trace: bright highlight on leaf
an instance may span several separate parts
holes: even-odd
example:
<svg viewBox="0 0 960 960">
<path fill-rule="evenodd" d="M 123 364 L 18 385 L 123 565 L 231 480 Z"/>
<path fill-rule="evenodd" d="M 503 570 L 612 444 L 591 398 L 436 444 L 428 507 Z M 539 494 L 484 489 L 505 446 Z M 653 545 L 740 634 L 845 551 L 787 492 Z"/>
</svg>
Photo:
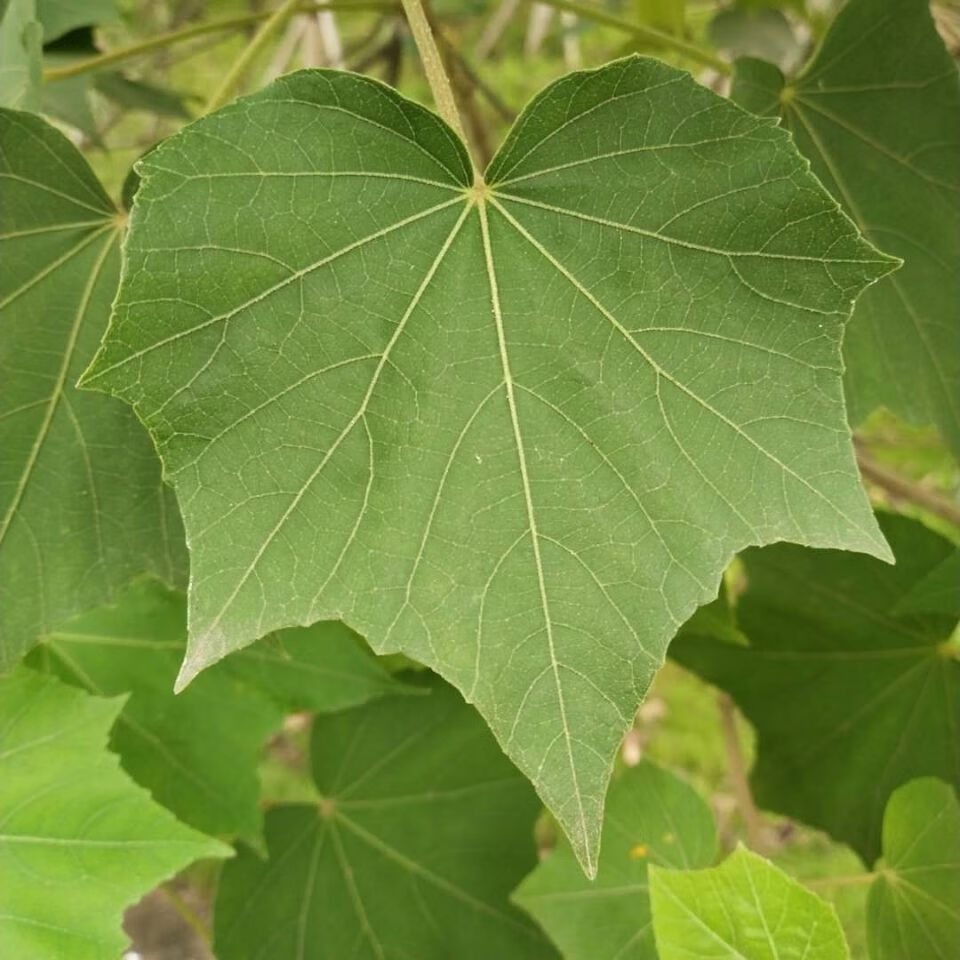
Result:
<svg viewBox="0 0 960 960">
<path fill-rule="evenodd" d="M 614 779 L 607 797 L 601 853 L 595 880 L 586 878 L 568 842 L 560 837 L 557 846 L 516 889 L 512 899 L 532 915 L 555 942 L 566 960 L 657 960 L 650 910 L 648 869 L 651 864 L 689 870 L 709 866 L 715 861 L 717 843 L 713 813 L 695 790 L 676 777 L 645 761 Z"/>
<path fill-rule="evenodd" d="M 343 619 L 379 651 L 400 650 L 438 670 L 476 703 L 501 743 L 561 821 L 587 871 L 596 869 L 604 796 L 615 750 L 673 635 L 697 605 L 713 597 L 728 558 L 745 545 L 783 539 L 889 556 L 858 482 L 845 419 L 838 347 L 853 298 L 894 264 L 867 244 L 807 170 L 784 134 L 656 61 L 632 58 L 553 83 L 522 115 L 482 181 L 475 181 L 464 147 L 437 117 L 374 81 L 339 72 L 302 72 L 190 126 L 146 156 L 127 243 L 125 275 L 106 341 L 84 382 L 133 402 L 160 451 L 183 512 L 191 546 L 190 643 L 180 681 L 276 627 Z"/>
<path fill-rule="evenodd" d="M 120 955 L 127 941 L 120 928 L 122 911 L 149 890 L 198 858 L 230 856 L 230 848 L 181 825 L 120 771 L 118 758 L 106 750 L 107 732 L 122 707 L 122 701 L 98 699 L 22 667 L 0 680 L 0 946 L 3 957 L 12 960 L 99 960 Z"/>
<path fill-rule="evenodd" d="M 893 793 L 885 813 L 883 828 L 883 869 L 871 888 L 867 906 L 867 929 L 871 960 L 948 960 L 960 954 L 960 817 L 960 810 L 955 787 L 934 778 L 913 780 Z"/>
<path fill-rule="evenodd" d="M 215 912 L 215 950 L 220 960 L 270 956 L 306 960 L 449 960 L 550 960 L 557 957 L 541 933 L 508 900 L 509 892 L 534 864 L 533 825 L 540 806 L 529 784 L 504 756 L 479 716 L 452 689 L 432 678 L 419 696 L 388 699 L 316 720 L 312 738 L 312 775 L 323 797 L 319 806 L 282 806 L 267 813 L 268 861 L 244 849 L 222 874 Z"/>
<path fill-rule="evenodd" d="M 811 958 L 818 960 L 849 960 L 849 953 L 840 923 L 832 907 L 763 858 L 740 846 L 718 868 L 696 871 L 680 871 L 653 867 L 650 872 L 654 927 L 659 960 L 688 960 L 692 957 L 725 960 L 796 960 Z"/>
<path fill-rule="evenodd" d="M 740 626 L 751 642 L 747 648 L 700 638 L 678 638 L 670 652 L 678 661 L 729 692 L 758 731 L 758 756 L 752 779 L 757 803 L 818 827 L 850 845 L 870 864 L 880 853 L 882 816 L 892 791 L 908 780 L 930 774 L 960 784 L 960 660 L 949 640 L 957 625 L 957 613 L 902 611 L 902 603 L 956 552 L 954 546 L 913 519 L 881 514 L 881 526 L 897 557 L 895 567 L 845 552 L 814 552 L 783 544 L 743 554 L 748 586 L 737 607 Z"/>
<path fill-rule="evenodd" d="M 70 617 L 113 599 L 134 576 L 150 571 L 168 582 L 185 578 L 186 561 L 181 524 L 170 492 L 163 486 L 153 446 L 129 409 L 112 399 L 76 390 L 73 385 L 97 349 L 116 290 L 119 270 L 117 212 L 77 149 L 61 134 L 36 116 L 0 109 L 0 439 L 0 671 L 10 667 L 45 634 Z"/>
<path fill-rule="evenodd" d="M 165 806 L 188 824 L 216 836 L 237 836 L 256 847 L 262 845 L 262 815 L 256 771 L 265 739 L 279 728 L 285 714 L 299 709 L 326 712 L 353 707 L 379 696 L 406 692 L 407 687 L 393 679 L 340 623 L 328 623 L 279 632 L 221 662 L 179 696 L 172 689 L 186 645 L 186 599 L 150 580 L 128 589 L 115 604 L 76 618 L 45 638 L 30 660 L 72 684 L 102 697 L 131 693 L 111 732 L 111 748 L 118 753 L 127 772 Z"/>
<path fill-rule="evenodd" d="M 778 69 L 761 61 L 740 62 L 731 97 L 756 112 L 778 114 L 818 176 L 875 245 L 904 259 L 904 268 L 864 294 L 858 303 L 843 346 L 848 375 L 844 379 L 854 425 L 878 406 L 885 406 L 917 424 L 936 423 L 948 444 L 960 455 L 960 165 L 960 86 L 956 65 L 935 29 L 928 0 L 850 0 L 839 12 L 812 62 L 786 87 Z"/>
</svg>

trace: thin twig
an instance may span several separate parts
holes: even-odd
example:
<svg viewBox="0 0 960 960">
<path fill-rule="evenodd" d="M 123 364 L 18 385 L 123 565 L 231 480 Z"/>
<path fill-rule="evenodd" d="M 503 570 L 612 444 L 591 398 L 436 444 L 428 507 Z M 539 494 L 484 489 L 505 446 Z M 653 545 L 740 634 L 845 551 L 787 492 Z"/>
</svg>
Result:
<svg viewBox="0 0 960 960">
<path fill-rule="evenodd" d="M 736 708 L 731 698 L 721 691 L 718 695 L 718 706 L 726 750 L 728 767 L 733 792 L 745 826 L 748 847 L 762 853 L 768 846 L 762 818 L 754 802 L 750 788 L 736 722 Z"/>
<path fill-rule="evenodd" d="M 231 97 L 252 63 L 273 39 L 274 35 L 280 32 L 294 14 L 301 0 L 285 0 L 262 26 L 233 65 L 205 106 L 203 113 L 209 113 L 224 105 Z"/>
<path fill-rule="evenodd" d="M 99 70 L 111 65 L 141 56 L 196 37 L 215 32 L 240 29 L 270 18 L 275 11 L 268 10 L 251 14 L 222 18 L 159 34 L 153 37 L 88 58 L 67 66 L 46 69 L 43 73 L 43 81 L 52 82 Z M 321 9 L 346 12 L 381 11 L 396 9 L 397 3 L 383 0 L 332 0 L 328 4 L 300 3 L 296 12 L 315 12 Z"/>
<path fill-rule="evenodd" d="M 504 122 L 511 123 L 516 119 L 517 114 L 483 79 L 464 56 L 449 39 L 441 29 L 436 34 L 449 56 L 456 61 L 458 67 L 476 90 L 482 94 Z"/>
<path fill-rule="evenodd" d="M 857 461 L 863 479 L 880 488 L 896 500 L 909 502 L 934 514 L 960 528 L 960 507 L 945 497 L 919 484 L 910 481 L 872 459 L 859 445 L 857 451 Z"/>
<path fill-rule="evenodd" d="M 212 937 L 210 929 L 204 921 L 177 892 L 169 884 L 163 884 L 158 888 L 167 899 L 175 911 L 191 930 L 208 946 L 212 944 Z"/>
<path fill-rule="evenodd" d="M 588 3 L 575 2 L 575 0 L 537 0 L 556 9 L 572 12 L 593 21 L 607 25 L 631 34 L 638 38 L 674 51 L 693 61 L 709 67 L 725 75 L 732 74 L 732 67 L 728 62 L 711 52 L 671 34 L 649 26 L 637 24 L 610 14 Z"/>
</svg>

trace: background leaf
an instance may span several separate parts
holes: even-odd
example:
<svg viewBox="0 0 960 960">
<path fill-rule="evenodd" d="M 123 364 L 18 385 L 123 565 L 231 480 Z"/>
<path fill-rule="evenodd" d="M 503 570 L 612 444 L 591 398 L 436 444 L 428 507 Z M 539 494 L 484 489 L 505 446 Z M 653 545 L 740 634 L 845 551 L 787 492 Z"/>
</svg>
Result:
<svg viewBox="0 0 960 960">
<path fill-rule="evenodd" d="M 688 869 L 712 865 L 716 855 L 717 842 L 712 811 L 696 792 L 683 781 L 646 761 L 625 771 L 613 781 L 606 802 L 602 843 L 597 875 L 593 881 L 586 878 L 567 840 L 561 836 L 556 847 L 515 890 L 513 899 L 537 920 L 558 946 L 565 960 L 657 960 L 650 914 L 648 864 Z"/>
<path fill-rule="evenodd" d="M 832 907 L 788 877 L 770 862 L 740 846 L 717 868 L 695 871 L 670 870 L 654 866 L 650 869 L 654 927 L 660 960 L 686 960 L 692 956 L 723 960 L 768 960 L 772 958 L 814 957 L 818 960 L 848 960 L 849 954 L 840 924 Z"/>
<path fill-rule="evenodd" d="M 507 900 L 509 892 L 535 862 L 532 829 L 539 805 L 527 782 L 503 755 L 479 716 L 450 687 L 431 679 L 423 697 L 393 698 L 315 720 L 312 739 L 313 775 L 323 798 L 318 806 L 277 807 L 267 815 L 268 862 L 243 849 L 222 875 L 215 912 L 215 947 L 220 960 L 268 956 L 337 960 L 349 956 L 362 960 L 444 960 L 454 955 L 460 960 L 535 960 L 556 957 L 540 932 Z"/>
<path fill-rule="evenodd" d="M 0 953 L 15 960 L 100 960 L 119 956 L 126 942 L 120 926 L 123 908 L 197 858 L 230 856 L 231 849 L 182 825 L 121 773 L 117 758 L 106 750 L 107 733 L 123 703 L 95 698 L 22 667 L 0 680 L 0 897 Z"/>
<path fill-rule="evenodd" d="M 960 810 L 954 787 L 934 778 L 924 778 L 907 783 L 892 794 L 884 817 L 883 832 L 884 867 L 869 893 L 867 923 L 871 960 L 947 960 L 960 954 Z"/>
<path fill-rule="evenodd" d="M 115 0 L 35 0 L 38 18 L 43 26 L 44 41 L 48 42 L 57 38 L 77 27 L 97 25 L 120 19 Z"/>
<path fill-rule="evenodd" d="M 4 264 L 0 277 L 0 445 L 0 671 L 7 668 L 61 621 L 110 600 L 135 576 L 150 571 L 168 582 L 185 580 L 186 561 L 182 529 L 171 493 L 163 486 L 154 448 L 130 409 L 112 399 L 75 390 L 73 384 L 97 348 L 118 283 L 120 217 L 82 157 L 68 140 L 38 117 L 0 110 L 0 255 Z"/>
<path fill-rule="evenodd" d="M 490 188 L 476 191 L 465 150 L 436 116 L 371 80 L 339 72 L 301 72 L 188 127 L 144 158 L 126 253 L 128 266 L 107 339 L 85 382 L 132 401 L 156 441 L 186 518 L 191 543 L 190 644 L 180 681 L 271 629 L 325 618 L 345 620 L 379 652 L 401 650 L 452 680 L 488 719 L 501 743 L 559 818 L 586 868 L 593 871 L 612 758 L 673 633 L 697 605 L 712 598 L 729 556 L 742 545 L 783 538 L 888 555 L 855 473 L 841 394 L 839 343 L 852 298 L 892 264 L 864 243 L 779 132 L 657 61 L 630 58 L 552 84 L 523 114 L 489 170 Z"/>
<path fill-rule="evenodd" d="M 284 714 L 297 710 L 332 711 L 360 704 L 378 696 L 406 691 L 360 645 L 362 641 L 339 623 L 320 623 L 312 627 L 279 632 L 221 662 L 180 695 L 174 695 L 173 686 L 186 644 L 186 599 L 149 580 L 126 591 L 116 604 L 76 618 L 46 638 L 31 659 L 71 683 L 103 697 L 132 692 L 111 731 L 111 745 L 132 777 L 182 820 L 208 833 L 224 836 L 236 835 L 255 846 L 261 843 L 262 816 L 256 769 L 265 739 L 280 727 Z"/>
<path fill-rule="evenodd" d="M 36 17 L 34 0 L 11 0 L 0 13 L 0 107 L 28 110 L 38 110 L 40 99 L 42 28 Z"/>
<path fill-rule="evenodd" d="M 960 783 L 960 661 L 948 640 L 956 625 L 956 615 L 898 613 L 900 600 L 955 551 L 951 544 L 913 519 L 881 514 L 880 523 L 897 557 L 896 567 L 840 551 L 809 551 L 783 544 L 742 554 L 749 586 L 737 605 L 740 625 L 751 644 L 745 647 L 680 637 L 670 650 L 676 660 L 729 692 L 758 731 L 758 755 L 751 779 L 758 804 L 826 830 L 835 838 L 850 843 L 869 864 L 880 854 L 882 813 L 894 788 L 917 776 L 934 775 Z"/>
<path fill-rule="evenodd" d="M 852 423 L 857 424 L 876 407 L 885 406 L 914 423 L 935 423 L 955 454 L 960 453 L 960 359 L 957 305 L 960 300 L 960 177 L 960 85 L 956 66 L 935 30 L 927 0 L 850 0 L 837 16 L 812 62 L 787 87 L 776 69 L 749 60 L 739 64 L 731 96 L 752 110 L 779 113 L 815 172 L 875 244 L 905 260 L 902 269 L 862 295 L 843 344 L 847 370 L 845 383 Z"/>
</svg>

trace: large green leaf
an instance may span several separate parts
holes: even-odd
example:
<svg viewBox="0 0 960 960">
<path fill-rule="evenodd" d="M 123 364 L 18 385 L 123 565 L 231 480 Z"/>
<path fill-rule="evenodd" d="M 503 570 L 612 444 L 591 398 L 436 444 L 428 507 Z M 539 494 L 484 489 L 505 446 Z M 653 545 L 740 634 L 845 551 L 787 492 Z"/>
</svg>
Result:
<svg viewBox="0 0 960 960">
<path fill-rule="evenodd" d="M 541 960 L 556 957 L 541 933 L 508 900 L 508 894 L 534 863 L 533 826 L 539 807 L 534 791 L 502 753 L 477 713 L 446 685 L 431 680 L 424 696 L 388 699 L 316 720 L 312 735 L 313 775 L 322 796 L 319 806 L 278 807 L 267 814 L 268 861 L 243 848 L 222 875 L 216 906 L 215 947 L 220 960 L 297 957 L 301 960 L 448 960 Z"/>
<path fill-rule="evenodd" d="M 438 670 L 476 703 L 502 744 L 558 816 L 586 868 L 594 870 L 611 760 L 672 634 L 697 605 L 715 596 L 721 570 L 740 546 L 784 538 L 888 555 L 856 478 L 841 397 L 839 342 L 853 296 L 892 265 L 868 245 L 808 172 L 783 134 L 657 61 L 631 58 L 552 84 L 524 113 L 478 186 L 464 148 L 439 118 L 372 80 L 340 72 L 304 71 L 190 126 L 145 157 L 126 250 L 127 267 L 105 344 L 84 382 L 132 401 L 157 443 L 186 518 L 191 547 L 190 644 L 180 681 L 271 629 L 328 618 L 346 621 L 380 651 L 399 650 Z"/>
<path fill-rule="evenodd" d="M 34 0 L 12 0 L 0 12 L 0 108 L 12 108 L 28 110 L 37 110 L 40 102 L 42 35 L 42 25 L 37 21 Z"/>
<path fill-rule="evenodd" d="M 960 808 L 954 788 L 936 779 L 928 778 L 910 782 L 893 793 L 886 810 L 883 826 L 884 868 L 871 888 L 867 906 L 868 941 L 871 960 L 954 960 L 960 953 Z"/>
<path fill-rule="evenodd" d="M 150 571 L 168 581 L 182 580 L 186 562 L 182 529 L 172 495 L 163 485 L 153 446 L 129 409 L 113 399 L 75 390 L 73 384 L 92 356 L 104 329 L 118 280 L 118 214 L 81 156 L 65 137 L 36 116 L 0 109 L 0 383 L 0 671 L 8 667 L 43 636 L 67 618 L 110 600 L 137 574 Z"/>
<path fill-rule="evenodd" d="M 123 702 L 99 699 L 22 667 L 0 680 L 0 955 L 11 960 L 101 960 L 120 956 L 126 941 L 120 927 L 123 908 L 196 858 L 229 856 L 231 849 L 182 825 L 122 773 L 116 756 L 106 750 L 107 733 Z"/>
<path fill-rule="evenodd" d="M 880 523 L 897 557 L 896 567 L 844 552 L 813 552 L 783 544 L 743 554 L 749 585 L 738 606 L 740 625 L 752 645 L 740 647 L 703 638 L 680 638 L 670 652 L 681 663 L 730 692 L 758 732 L 758 757 L 751 777 L 758 803 L 827 830 L 834 837 L 849 843 L 869 862 L 880 854 L 882 813 L 894 788 L 911 779 L 929 774 L 960 784 L 960 648 L 948 640 L 956 625 L 956 614 L 898 612 L 901 599 L 955 551 L 952 545 L 913 519 L 882 515 Z"/>
<path fill-rule="evenodd" d="M 647 866 L 651 864 L 687 869 L 710 866 L 715 860 L 717 844 L 712 810 L 689 785 L 646 761 L 626 771 L 612 783 L 606 802 L 602 848 L 595 880 L 586 879 L 568 842 L 560 837 L 556 848 L 520 885 L 512 898 L 533 916 L 559 947 L 565 960 L 657 960 L 650 909 Z"/>
<path fill-rule="evenodd" d="M 256 769 L 264 739 L 278 728 L 285 713 L 295 710 L 335 711 L 407 689 L 388 674 L 345 627 L 333 622 L 278 633 L 221 662 L 178 697 L 172 690 L 186 644 L 186 606 L 184 597 L 150 581 L 133 586 L 114 605 L 77 617 L 47 637 L 32 656 L 32 663 L 56 672 L 62 679 L 105 697 L 132 692 L 113 729 L 110 742 L 128 772 L 183 821 L 215 835 L 238 835 L 249 843 L 260 844 L 262 824 Z"/>
<path fill-rule="evenodd" d="M 687 960 L 708 957 L 712 960 L 849 960 L 849 953 L 843 932 L 833 907 L 789 877 L 770 862 L 740 846 L 718 868 L 696 871 L 670 870 L 654 866 L 651 870 L 651 893 L 654 931 L 660 960 Z"/>
<path fill-rule="evenodd" d="M 881 404 L 917 423 L 936 423 L 954 451 L 960 453 L 960 324 L 957 307 L 960 302 L 960 153 L 960 85 L 955 64 L 938 35 L 930 15 L 928 0 L 851 0 L 837 16 L 812 63 L 786 87 L 781 73 L 767 63 L 746 60 L 738 64 L 732 97 L 756 112 L 778 113 L 817 174 L 874 243 L 905 260 L 903 269 L 865 293 L 858 303 L 844 343 L 847 395 L 854 424 Z"/>
</svg>

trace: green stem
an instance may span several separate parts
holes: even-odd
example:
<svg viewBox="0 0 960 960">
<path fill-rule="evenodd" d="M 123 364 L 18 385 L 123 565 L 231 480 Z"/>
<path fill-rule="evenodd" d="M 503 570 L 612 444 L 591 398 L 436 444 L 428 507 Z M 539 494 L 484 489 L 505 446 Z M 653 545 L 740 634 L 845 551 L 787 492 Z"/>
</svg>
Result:
<svg viewBox="0 0 960 960">
<path fill-rule="evenodd" d="M 212 112 L 228 102 L 248 69 L 257 56 L 263 51 L 273 38 L 287 23 L 297 10 L 300 0 L 285 0 L 277 8 L 256 34 L 224 78 L 218 88 L 210 98 L 202 112 L 206 114 Z"/>
<path fill-rule="evenodd" d="M 163 883 L 159 888 L 177 914 L 192 931 L 208 946 L 212 944 L 211 932 L 203 920 L 171 886 Z"/>
<path fill-rule="evenodd" d="M 188 40 L 211 33 L 240 29 L 270 18 L 274 12 L 269 10 L 252 14 L 217 19 L 157 35 L 148 39 L 109 51 L 67 66 L 46 69 L 43 73 L 44 82 L 53 82 L 95 71 Z M 332 0 L 327 4 L 309 3 L 300 3 L 296 12 L 339 11 L 378 11 L 394 9 L 397 3 L 387 0 Z"/>
<path fill-rule="evenodd" d="M 636 24 L 603 11 L 589 4 L 567 0 L 538 0 L 557 9 L 571 12 L 598 23 L 607 25 L 631 34 L 639 39 L 671 49 L 693 61 L 709 67 L 724 75 L 732 74 L 732 67 L 728 62 L 711 52 L 668 33 L 652 27 Z"/>
<path fill-rule="evenodd" d="M 468 142 L 464 131 L 453 90 L 421 0 L 401 0 L 408 23 L 414 38 L 423 67 L 439 114 L 456 133 L 464 143 Z"/>
</svg>

